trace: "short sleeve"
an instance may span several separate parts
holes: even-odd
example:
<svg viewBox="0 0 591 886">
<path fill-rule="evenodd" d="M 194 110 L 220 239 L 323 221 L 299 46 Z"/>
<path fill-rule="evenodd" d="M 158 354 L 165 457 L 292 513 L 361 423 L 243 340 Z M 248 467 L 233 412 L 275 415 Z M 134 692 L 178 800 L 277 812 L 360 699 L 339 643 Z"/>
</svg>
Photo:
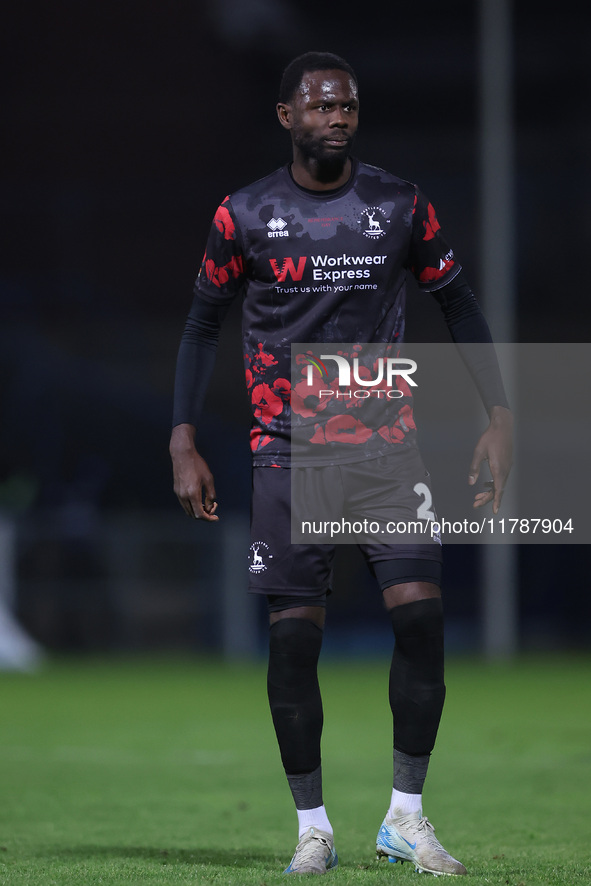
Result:
<svg viewBox="0 0 591 886">
<path fill-rule="evenodd" d="M 443 238 L 434 207 L 417 187 L 415 195 L 412 219 L 412 227 L 409 266 L 421 289 L 428 291 L 434 291 L 450 282 L 462 268 L 457 261 L 452 250 Z"/>
<path fill-rule="evenodd" d="M 211 228 L 201 266 L 195 285 L 195 292 L 208 301 L 223 304 L 230 303 L 243 287 L 245 279 L 244 261 L 236 219 L 230 201 L 230 197 L 226 197 L 216 211 Z"/>
</svg>

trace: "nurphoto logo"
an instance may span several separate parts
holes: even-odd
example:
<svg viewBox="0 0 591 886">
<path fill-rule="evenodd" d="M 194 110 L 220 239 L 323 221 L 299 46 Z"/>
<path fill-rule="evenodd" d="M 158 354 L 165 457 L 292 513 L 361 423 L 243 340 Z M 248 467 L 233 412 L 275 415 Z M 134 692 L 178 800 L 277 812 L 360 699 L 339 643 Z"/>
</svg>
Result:
<svg viewBox="0 0 591 886">
<path fill-rule="evenodd" d="M 308 365 L 306 371 L 306 384 L 311 388 L 314 384 L 314 372 L 315 368 L 322 378 L 328 378 L 328 371 L 323 361 L 332 359 L 338 366 L 338 387 L 351 387 L 352 380 L 365 388 L 371 388 L 384 383 L 388 388 L 396 388 L 396 377 L 400 375 L 409 387 L 417 388 L 417 383 L 411 376 L 417 369 L 417 362 L 406 357 L 378 357 L 374 364 L 375 378 L 367 378 L 367 372 L 359 369 L 359 357 L 355 357 L 351 360 L 341 354 L 321 354 L 319 358 L 315 359 L 307 355 Z"/>
</svg>

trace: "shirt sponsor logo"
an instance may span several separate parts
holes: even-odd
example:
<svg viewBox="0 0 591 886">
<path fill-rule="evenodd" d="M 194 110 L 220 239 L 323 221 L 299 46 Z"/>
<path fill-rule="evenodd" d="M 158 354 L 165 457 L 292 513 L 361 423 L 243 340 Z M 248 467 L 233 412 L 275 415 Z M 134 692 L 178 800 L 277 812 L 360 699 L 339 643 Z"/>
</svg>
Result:
<svg viewBox="0 0 591 886">
<path fill-rule="evenodd" d="M 390 223 L 383 210 L 377 206 L 369 206 L 364 211 L 359 222 L 362 226 L 362 233 L 367 237 L 374 240 L 382 238 L 386 233 L 385 226 Z"/>
<path fill-rule="evenodd" d="M 313 266 L 313 281 L 329 281 L 333 283 L 350 280 L 371 278 L 371 265 L 384 265 L 387 258 L 387 254 L 353 256 L 345 253 L 339 256 L 323 255 L 309 257 Z M 274 274 L 278 282 L 285 282 L 289 277 L 294 281 L 301 281 L 303 276 L 308 256 L 299 256 L 297 260 L 297 267 L 292 257 L 285 257 L 280 265 L 277 259 L 269 259 Z"/>
<path fill-rule="evenodd" d="M 267 224 L 269 230 L 267 233 L 267 237 L 285 237 L 289 236 L 289 232 L 285 229 L 287 226 L 287 222 L 280 217 L 276 218 L 272 217 Z"/>
<path fill-rule="evenodd" d="M 306 256 L 302 256 L 298 258 L 297 269 L 294 263 L 294 260 L 290 257 L 286 257 L 283 261 L 280 267 L 276 259 L 269 259 L 273 271 L 276 277 L 278 282 L 285 282 L 288 275 L 295 281 L 300 281 L 303 275 L 307 258 Z"/>
<path fill-rule="evenodd" d="M 355 256 L 344 254 L 340 256 L 331 256 L 327 255 L 310 257 L 314 266 L 313 275 L 314 281 L 343 281 L 362 278 L 367 278 L 371 277 L 370 265 L 383 265 L 386 259 L 387 255 L 377 255 Z"/>
</svg>

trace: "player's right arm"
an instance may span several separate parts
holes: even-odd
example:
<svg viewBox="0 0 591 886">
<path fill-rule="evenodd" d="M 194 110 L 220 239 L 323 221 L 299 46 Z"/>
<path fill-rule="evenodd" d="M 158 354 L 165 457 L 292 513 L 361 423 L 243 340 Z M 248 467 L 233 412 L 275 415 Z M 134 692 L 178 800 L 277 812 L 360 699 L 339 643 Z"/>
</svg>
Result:
<svg viewBox="0 0 591 886">
<path fill-rule="evenodd" d="M 169 447 L 173 466 L 174 490 L 184 510 L 190 517 L 213 522 L 218 520 L 213 476 L 205 460 L 198 452 L 195 444 L 196 436 L 205 437 L 200 429 L 203 404 L 214 366 L 221 325 L 230 303 L 243 286 L 244 280 L 242 252 L 236 235 L 236 226 L 227 197 L 216 212 L 199 275 L 196 282 L 193 301 L 181 340 L 177 361 L 174 394 L 173 425 Z"/>
<path fill-rule="evenodd" d="M 213 522 L 219 519 L 215 512 L 217 508 L 217 503 L 213 476 L 205 460 L 195 449 L 195 426 L 184 423 L 175 426 L 172 431 L 169 449 L 173 466 L 174 490 L 182 507 L 187 515 L 195 519 L 202 519 Z"/>
</svg>

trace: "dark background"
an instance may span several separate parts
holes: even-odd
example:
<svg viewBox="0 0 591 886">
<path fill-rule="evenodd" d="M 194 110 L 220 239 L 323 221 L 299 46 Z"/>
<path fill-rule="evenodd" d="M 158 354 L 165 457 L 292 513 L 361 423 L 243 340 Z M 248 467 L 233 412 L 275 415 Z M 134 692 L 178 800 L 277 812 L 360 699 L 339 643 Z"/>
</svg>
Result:
<svg viewBox="0 0 591 886">
<path fill-rule="evenodd" d="M 21 620 L 41 641 L 55 648 L 87 648 L 128 643 L 113 633 L 112 603 L 99 592 L 109 571 L 94 541 L 113 514 L 158 515 L 175 527 L 179 509 L 172 491 L 167 450 L 176 352 L 213 211 L 227 193 L 271 171 L 289 158 L 289 140 L 276 121 L 274 106 L 281 71 L 293 56 L 309 49 L 332 50 L 349 59 L 360 81 L 361 123 L 355 154 L 419 184 L 436 206 L 441 224 L 479 294 L 478 3 L 472 2 L 372 3 L 352 6 L 291 0 L 170 0 L 166 2 L 23 3 L 3 14 L 2 259 L 0 305 L 0 506 L 19 526 L 18 609 Z M 518 1 L 513 4 L 517 340 L 588 342 L 591 316 L 587 277 L 591 190 L 588 55 L 589 33 L 586 8 Z M 590 637 L 585 547 L 523 547 L 519 557 L 522 646 L 587 645 Z M 248 411 L 243 389 L 238 307 L 234 307 L 224 332 L 199 444 L 215 472 L 220 509 L 247 515 L 249 488 Z M 479 628 L 478 551 L 457 547 L 448 553 L 447 608 L 461 647 L 474 645 Z M 448 339 L 433 299 L 414 292 L 409 309 L 410 338 L 419 341 Z M 369 604 L 355 592 L 366 577 L 345 558 L 335 619 L 351 625 Z M 216 633 L 206 621 L 189 635 L 189 644 L 215 645 Z M 568 420 L 554 402 L 549 407 L 549 431 Z M 178 556 L 158 561 L 164 587 Z M 213 528 L 199 525 L 198 543 Z M 171 629 L 170 643 L 188 639 Z"/>
</svg>

